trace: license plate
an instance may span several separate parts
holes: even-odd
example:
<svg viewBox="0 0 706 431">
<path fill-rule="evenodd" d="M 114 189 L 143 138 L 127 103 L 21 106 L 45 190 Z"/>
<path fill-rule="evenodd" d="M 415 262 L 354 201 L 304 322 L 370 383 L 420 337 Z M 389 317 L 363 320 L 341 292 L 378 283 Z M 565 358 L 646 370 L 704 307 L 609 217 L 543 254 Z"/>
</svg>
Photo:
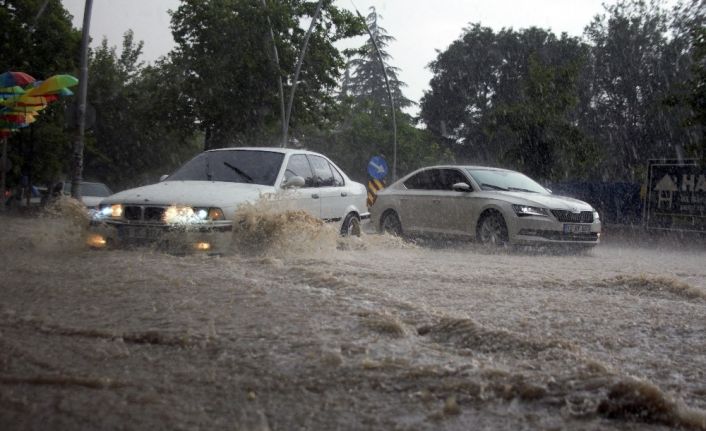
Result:
<svg viewBox="0 0 706 431">
<path fill-rule="evenodd" d="M 126 239 L 142 240 L 153 239 L 157 239 L 160 235 L 160 230 L 146 227 L 129 226 L 125 226 L 120 229 L 120 236 Z"/>
<path fill-rule="evenodd" d="M 591 227 L 590 225 L 582 224 L 564 224 L 563 231 L 565 234 L 586 233 L 590 233 L 591 231 Z"/>
</svg>

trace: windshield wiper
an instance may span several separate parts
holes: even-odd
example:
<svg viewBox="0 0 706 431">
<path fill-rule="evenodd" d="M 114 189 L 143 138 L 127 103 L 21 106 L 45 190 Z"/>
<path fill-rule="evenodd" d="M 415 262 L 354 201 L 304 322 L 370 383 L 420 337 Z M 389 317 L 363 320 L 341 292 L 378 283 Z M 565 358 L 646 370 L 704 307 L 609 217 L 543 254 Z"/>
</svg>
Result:
<svg viewBox="0 0 706 431">
<path fill-rule="evenodd" d="M 536 193 L 538 192 L 532 190 L 516 187 L 508 187 L 509 190 L 525 192 Z"/>
<path fill-rule="evenodd" d="M 482 183 L 481 186 L 484 187 L 488 187 L 497 190 L 506 191 L 510 190 L 509 189 L 499 186 L 491 184 L 486 183 Z"/>
<path fill-rule="evenodd" d="M 248 183 L 252 183 L 254 181 L 252 177 L 251 177 L 240 169 L 235 166 L 234 166 L 229 163 L 224 161 L 224 165 L 228 167 L 244 178 L 245 178 Z"/>
</svg>

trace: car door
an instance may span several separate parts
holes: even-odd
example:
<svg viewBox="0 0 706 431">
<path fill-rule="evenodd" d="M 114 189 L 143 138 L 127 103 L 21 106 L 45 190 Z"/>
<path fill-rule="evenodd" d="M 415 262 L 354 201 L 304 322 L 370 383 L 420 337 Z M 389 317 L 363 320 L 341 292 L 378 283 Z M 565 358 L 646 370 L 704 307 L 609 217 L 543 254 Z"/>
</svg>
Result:
<svg viewBox="0 0 706 431">
<path fill-rule="evenodd" d="M 418 229 L 425 232 L 436 233 L 444 233 L 447 229 L 449 215 L 445 210 L 443 203 L 446 202 L 448 187 L 445 181 L 444 173 L 445 169 L 434 168 L 426 170 L 425 189 L 415 195 L 415 205 L 417 209 L 417 217 Z"/>
<path fill-rule="evenodd" d="M 326 159 L 320 156 L 309 154 L 307 157 L 311 165 L 315 180 L 317 186 L 321 204 L 321 218 L 327 221 L 340 221 L 345 214 L 345 193 L 343 189 L 342 177 L 340 183 L 334 175 L 332 166 Z M 337 175 L 340 179 L 340 174 Z"/>
<path fill-rule="evenodd" d="M 285 169 L 284 178 L 285 183 L 290 178 L 294 176 L 299 176 L 303 178 L 305 182 L 304 186 L 296 189 L 287 189 L 282 193 L 285 205 L 306 211 L 317 218 L 321 218 L 321 201 L 319 193 L 319 189 L 316 185 L 315 177 L 308 160 L 306 154 L 294 154 L 290 156 Z"/>
<path fill-rule="evenodd" d="M 455 235 L 468 233 L 473 207 L 472 185 L 468 179 L 460 170 L 453 168 L 444 168 L 439 170 L 439 174 L 435 179 L 434 185 L 437 192 L 435 197 L 431 200 L 432 210 L 434 213 L 434 229 L 436 232 Z M 457 191 L 453 189 L 453 185 L 459 183 L 464 183 L 472 187 L 467 191 Z"/>
<path fill-rule="evenodd" d="M 432 215 L 429 209 L 430 198 L 434 192 L 432 183 L 433 169 L 428 169 L 415 174 L 404 182 L 406 190 L 401 193 L 399 198 L 400 214 L 401 221 L 403 225 L 403 229 L 407 231 L 415 231 L 422 232 L 427 231 L 432 223 Z"/>
</svg>

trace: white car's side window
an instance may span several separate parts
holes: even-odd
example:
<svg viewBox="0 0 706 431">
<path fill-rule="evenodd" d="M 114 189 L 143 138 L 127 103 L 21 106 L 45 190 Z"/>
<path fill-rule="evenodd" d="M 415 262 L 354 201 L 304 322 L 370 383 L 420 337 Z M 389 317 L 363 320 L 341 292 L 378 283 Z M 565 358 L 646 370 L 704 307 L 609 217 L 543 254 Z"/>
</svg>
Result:
<svg viewBox="0 0 706 431">
<path fill-rule="evenodd" d="M 333 174 L 334 182 L 333 186 L 341 187 L 345 185 L 345 182 L 342 176 L 335 166 L 336 165 L 330 164 L 330 167 Z"/>
<path fill-rule="evenodd" d="M 314 171 L 314 173 L 316 180 L 316 187 L 330 187 L 335 185 L 334 177 L 332 173 L 331 168 L 327 160 L 321 157 L 312 155 L 308 155 L 308 158 Z"/>
<path fill-rule="evenodd" d="M 295 154 L 290 157 L 285 172 L 285 180 L 287 180 L 294 176 L 299 176 L 303 178 L 305 182 L 304 188 L 309 187 L 314 187 L 315 185 L 314 176 L 307 158 L 304 154 Z"/>
</svg>

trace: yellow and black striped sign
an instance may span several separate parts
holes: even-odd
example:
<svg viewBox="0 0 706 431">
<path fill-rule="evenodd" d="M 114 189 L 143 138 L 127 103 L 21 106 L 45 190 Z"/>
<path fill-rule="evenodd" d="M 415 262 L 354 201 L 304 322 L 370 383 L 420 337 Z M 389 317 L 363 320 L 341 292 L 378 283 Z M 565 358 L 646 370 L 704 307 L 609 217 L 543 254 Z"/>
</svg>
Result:
<svg viewBox="0 0 706 431">
<path fill-rule="evenodd" d="M 371 179 L 368 181 L 367 202 L 368 207 L 371 207 L 374 203 L 377 197 L 377 193 L 385 187 L 384 181 L 379 180 L 375 179 Z"/>
</svg>

